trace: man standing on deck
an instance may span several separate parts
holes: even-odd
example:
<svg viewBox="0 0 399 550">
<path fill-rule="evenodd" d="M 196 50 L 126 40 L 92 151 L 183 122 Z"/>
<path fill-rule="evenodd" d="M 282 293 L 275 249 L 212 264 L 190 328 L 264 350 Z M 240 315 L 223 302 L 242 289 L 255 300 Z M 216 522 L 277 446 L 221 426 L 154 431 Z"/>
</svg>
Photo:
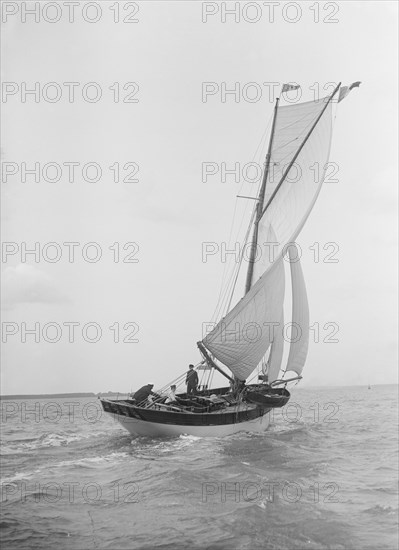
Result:
<svg viewBox="0 0 399 550">
<path fill-rule="evenodd" d="M 194 369 L 194 365 L 190 364 L 189 367 L 189 371 L 188 371 L 186 376 L 187 392 L 188 395 L 193 395 L 196 393 L 199 380 L 198 379 L 198 375 L 196 371 Z"/>
</svg>

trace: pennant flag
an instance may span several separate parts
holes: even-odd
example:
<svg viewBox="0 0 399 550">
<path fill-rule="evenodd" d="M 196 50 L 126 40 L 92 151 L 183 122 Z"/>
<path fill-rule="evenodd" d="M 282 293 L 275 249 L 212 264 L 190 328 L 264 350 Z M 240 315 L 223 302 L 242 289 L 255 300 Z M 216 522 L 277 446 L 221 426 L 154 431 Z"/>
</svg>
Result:
<svg viewBox="0 0 399 550">
<path fill-rule="evenodd" d="M 359 87 L 361 83 L 360 81 L 356 81 L 349 86 L 342 86 L 340 89 L 338 101 L 338 103 L 344 99 L 354 87 Z"/>
<path fill-rule="evenodd" d="M 355 87 L 359 87 L 361 83 L 361 81 L 357 81 L 353 83 L 349 86 L 349 90 L 351 90 Z"/>
<path fill-rule="evenodd" d="M 300 89 L 300 85 L 284 84 L 283 83 L 282 89 L 282 93 L 285 92 L 298 89 L 299 87 Z"/>
</svg>

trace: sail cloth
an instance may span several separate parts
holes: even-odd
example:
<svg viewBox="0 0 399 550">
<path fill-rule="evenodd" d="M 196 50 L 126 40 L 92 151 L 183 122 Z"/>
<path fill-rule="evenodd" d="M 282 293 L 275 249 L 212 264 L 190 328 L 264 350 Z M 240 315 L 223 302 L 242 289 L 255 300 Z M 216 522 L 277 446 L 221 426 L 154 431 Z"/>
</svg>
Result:
<svg viewBox="0 0 399 550">
<path fill-rule="evenodd" d="M 259 223 L 258 230 L 258 244 L 252 280 L 254 284 L 258 279 L 279 256 L 284 250 L 286 244 L 294 241 L 301 230 L 315 203 L 325 176 L 331 143 L 332 121 L 332 103 L 330 102 L 275 195 L 274 194 L 285 172 L 316 120 L 326 106 L 328 98 L 319 99 L 321 100 L 278 107 L 276 115 L 275 128 L 272 145 L 270 163 L 266 186 L 263 208 L 267 207 Z M 271 226 L 274 234 L 272 239 Z M 273 200 L 268 204 L 273 195 Z"/>
<path fill-rule="evenodd" d="M 291 270 L 292 290 L 292 328 L 290 348 L 286 371 L 293 371 L 300 375 L 304 367 L 308 351 L 309 337 L 309 309 L 306 288 L 302 270 L 300 263 L 298 250 L 295 244 L 291 244 L 288 249 Z"/>
<path fill-rule="evenodd" d="M 284 328 L 284 314 L 282 310 L 281 313 L 279 326 L 275 327 L 271 351 L 269 360 L 268 379 L 269 383 L 274 381 L 278 379 L 282 361 L 284 349 L 284 338 L 283 334 Z"/>
<path fill-rule="evenodd" d="M 249 291 L 238 303 L 216 326 L 206 337 L 203 342 L 206 348 L 220 361 L 229 368 L 238 379 L 245 380 L 258 365 L 273 340 L 273 327 L 279 323 L 284 300 L 285 282 L 283 259 L 281 257 L 252 287 Z"/>
</svg>

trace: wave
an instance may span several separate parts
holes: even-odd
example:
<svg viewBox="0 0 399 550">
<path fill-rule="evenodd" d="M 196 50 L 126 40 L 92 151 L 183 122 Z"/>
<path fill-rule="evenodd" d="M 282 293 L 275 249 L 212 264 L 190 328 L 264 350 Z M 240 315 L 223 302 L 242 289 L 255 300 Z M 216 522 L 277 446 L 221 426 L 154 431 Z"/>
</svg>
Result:
<svg viewBox="0 0 399 550">
<path fill-rule="evenodd" d="M 176 437 L 164 439 L 144 437 L 137 437 L 130 441 L 130 445 L 141 451 L 149 450 L 156 454 L 157 452 L 162 453 L 173 452 L 181 450 L 191 446 L 198 442 L 204 441 L 207 439 L 191 435 L 181 435 Z"/>
<path fill-rule="evenodd" d="M 62 433 L 48 432 L 42 434 L 37 438 L 27 438 L 18 440 L 14 440 L 11 442 L 2 446 L 2 454 L 6 455 L 19 454 L 44 448 L 57 447 L 65 447 L 70 444 L 102 435 L 106 435 L 106 432 L 100 432 L 87 434 L 85 433 Z"/>
<path fill-rule="evenodd" d="M 18 472 L 8 477 L 1 478 L 1 482 L 10 484 L 25 481 L 30 481 L 34 478 L 44 473 L 48 473 L 55 469 L 64 468 L 71 468 L 75 469 L 84 468 L 91 469 L 106 465 L 108 464 L 112 466 L 131 457 L 127 452 L 113 452 L 103 456 L 87 457 L 79 459 L 64 460 L 52 463 L 35 470 L 22 472 Z"/>
<path fill-rule="evenodd" d="M 57 468 L 69 467 L 78 468 L 95 468 L 99 465 L 114 464 L 123 460 L 129 458 L 130 455 L 126 452 L 113 452 L 103 456 L 86 457 L 81 459 L 65 460 L 55 463 L 53 466 Z"/>
<path fill-rule="evenodd" d="M 398 508 L 392 508 L 391 506 L 387 505 L 376 505 L 372 507 L 365 510 L 363 511 L 366 513 L 378 515 L 393 515 L 398 513 Z"/>
<path fill-rule="evenodd" d="M 17 472 L 13 475 L 8 477 L 2 477 L 1 479 L 1 483 L 4 484 L 10 484 L 25 481 L 25 480 L 29 480 L 35 475 L 41 471 L 39 470 L 35 470 L 37 471 L 23 472 Z"/>
</svg>

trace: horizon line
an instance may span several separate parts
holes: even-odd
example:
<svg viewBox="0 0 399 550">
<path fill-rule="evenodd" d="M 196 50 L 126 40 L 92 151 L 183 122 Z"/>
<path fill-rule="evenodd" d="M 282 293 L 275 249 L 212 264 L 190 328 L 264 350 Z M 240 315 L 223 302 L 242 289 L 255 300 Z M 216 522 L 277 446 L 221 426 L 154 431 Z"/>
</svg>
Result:
<svg viewBox="0 0 399 550">
<path fill-rule="evenodd" d="M 0 399 L 8 397 L 13 397 L 17 396 L 24 397 L 49 396 L 71 395 L 88 394 L 96 396 L 109 393 L 114 394 L 128 394 L 132 392 L 128 391 L 107 391 L 103 392 L 85 391 L 78 391 L 74 392 L 62 392 L 46 393 L 24 394 L 1 394 Z M 389 382 L 387 383 L 365 383 L 361 384 L 339 385 L 317 385 L 313 386 L 309 385 L 303 386 L 299 386 L 295 389 L 320 388 L 333 388 L 356 387 L 361 387 L 391 385 L 398 385 L 399 382 Z"/>
</svg>

